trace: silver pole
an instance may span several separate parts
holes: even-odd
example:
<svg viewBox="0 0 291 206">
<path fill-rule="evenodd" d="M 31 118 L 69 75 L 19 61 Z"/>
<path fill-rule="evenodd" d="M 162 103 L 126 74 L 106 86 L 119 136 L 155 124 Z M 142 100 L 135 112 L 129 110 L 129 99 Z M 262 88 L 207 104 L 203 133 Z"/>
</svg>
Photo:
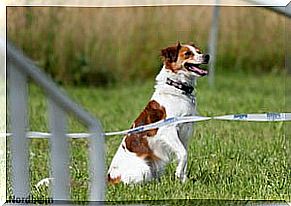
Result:
<svg viewBox="0 0 291 206">
<path fill-rule="evenodd" d="M 66 119 L 66 115 L 62 108 L 57 105 L 50 97 L 48 100 L 49 106 L 50 122 L 50 126 L 52 133 L 50 140 L 51 144 L 50 152 L 51 150 L 51 163 L 53 182 L 52 194 L 54 200 L 69 200 L 69 184 L 70 180 L 69 175 L 69 163 L 68 146 L 69 148 L 68 140 L 66 136 L 66 126 L 67 122 Z"/>
<path fill-rule="evenodd" d="M 90 128 L 90 132 L 94 134 L 89 138 L 90 142 L 89 147 L 89 153 L 90 169 L 89 167 L 90 175 L 90 201 L 104 201 L 105 199 L 105 190 L 106 186 L 105 181 L 105 154 L 104 150 L 105 144 L 104 135 L 103 135 L 101 130 L 99 129 L 94 126 Z"/>
<path fill-rule="evenodd" d="M 11 76 L 13 77 L 10 83 L 11 90 L 12 126 L 12 131 L 18 139 L 12 139 L 12 147 L 13 154 L 23 154 L 18 156 L 19 160 L 15 160 L 14 168 L 20 168 L 24 170 L 17 170 L 14 176 L 18 178 L 13 182 L 17 183 L 18 192 L 14 194 L 24 198 L 27 191 L 29 194 L 28 185 L 28 149 L 26 144 L 27 138 L 25 138 L 26 118 L 26 80 L 22 81 L 22 77 L 29 77 L 33 80 L 46 92 L 46 96 L 50 99 L 50 105 L 51 117 L 50 122 L 53 134 L 52 141 L 52 160 L 53 174 L 55 181 L 56 188 L 53 189 L 54 198 L 61 199 L 65 199 L 70 196 L 67 187 L 69 178 L 67 168 L 68 164 L 67 147 L 67 138 L 65 138 L 65 127 L 66 123 L 65 116 L 65 112 L 72 113 L 81 121 L 95 134 L 90 139 L 90 158 L 91 188 L 90 199 L 99 201 L 104 200 L 106 186 L 105 181 L 104 139 L 102 127 L 98 119 L 96 119 L 68 98 L 66 94 L 59 89 L 56 84 L 41 71 L 31 60 L 24 56 L 22 52 L 17 49 L 7 41 L 7 59 L 10 65 L 14 64 L 7 69 L 23 75 Z M 18 96 L 22 100 L 17 100 Z M 13 124 L 13 121 L 18 122 Z M 19 123 L 20 127 L 14 125 L 18 125 Z"/>
<path fill-rule="evenodd" d="M 209 73 L 208 78 L 209 84 L 210 86 L 214 86 L 215 72 L 216 57 L 217 45 L 218 27 L 220 11 L 219 10 L 219 0 L 216 0 L 215 2 L 216 4 L 213 9 L 213 13 L 212 20 L 211 28 L 209 37 L 208 46 L 208 50 L 210 55 L 209 68 Z"/>
<path fill-rule="evenodd" d="M 286 48 L 285 53 L 286 51 L 285 58 L 285 66 L 287 70 L 287 74 L 285 77 L 285 110 L 287 111 L 291 111 L 291 85 L 290 81 L 291 77 L 291 32 L 291 19 L 289 18 L 287 19 L 286 17 L 285 24 L 285 29 L 286 27 L 285 33 L 286 31 L 285 42 Z M 291 136 L 291 129 L 290 124 L 285 123 L 284 126 L 285 136 L 290 138 Z M 290 161 L 291 153 L 291 149 L 290 151 L 291 146 L 291 142 L 290 141 L 286 141 L 286 148 L 290 148 L 288 149 L 286 149 L 287 154 L 287 158 L 288 156 Z M 286 8 L 286 9 L 290 14 L 291 12 L 291 3 L 289 3 Z"/>
<path fill-rule="evenodd" d="M 11 118 L 12 133 L 13 133 L 11 140 L 12 166 L 12 178 L 13 196 L 21 198 L 26 198 L 29 194 L 29 174 L 28 153 L 29 149 L 28 144 L 28 140 L 26 137 L 27 121 L 27 76 L 19 70 L 15 68 L 17 67 L 10 62 L 7 64 L 9 72 L 8 71 L 9 79 L 9 90 Z"/>
</svg>

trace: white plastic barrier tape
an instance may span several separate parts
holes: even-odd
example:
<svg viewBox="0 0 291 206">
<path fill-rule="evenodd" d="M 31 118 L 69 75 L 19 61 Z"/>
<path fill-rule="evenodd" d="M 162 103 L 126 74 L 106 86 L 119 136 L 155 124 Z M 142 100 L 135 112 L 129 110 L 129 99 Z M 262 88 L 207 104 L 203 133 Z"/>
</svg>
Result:
<svg viewBox="0 0 291 206">
<path fill-rule="evenodd" d="M 213 117 L 213 119 L 224 120 L 231 120 L 248 121 L 261 121 L 265 122 L 270 121 L 290 121 L 291 119 L 291 113 L 267 113 L 263 114 L 240 114 L 228 115 Z"/>
<path fill-rule="evenodd" d="M 291 121 L 291 113 L 267 113 L 263 114 L 236 114 L 219 116 L 211 117 L 193 116 L 179 117 L 173 117 L 162 120 L 151 124 L 145 125 L 130 129 L 121 131 L 111 132 L 104 133 L 105 136 L 122 135 L 137 133 L 149 130 L 154 129 L 173 124 L 178 124 L 195 122 L 211 120 L 211 119 L 218 120 L 246 121 L 265 122 L 274 122 Z M 52 135 L 50 133 L 40 132 L 28 132 L 27 135 L 28 138 L 48 138 Z M 67 137 L 74 138 L 85 138 L 90 137 L 91 133 L 71 133 L 66 135 Z M 5 134 L 0 134 L 0 136 L 11 136 L 11 133 L 7 133 Z"/>
<path fill-rule="evenodd" d="M 160 128 L 161 127 L 172 124 L 177 124 L 193 122 L 204 121 L 212 119 L 210 117 L 192 116 L 188 116 L 186 117 L 177 117 L 167 118 L 163 120 L 159 121 L 155 123 L 150 124 L 141 126 L 127 130 L 122 131 L 112 132 L 105 133 L 106 136 L 119 135 L 123 135 L 128 134 L 137 133 L 145 131 L 152 129 Z"/>
</svg>

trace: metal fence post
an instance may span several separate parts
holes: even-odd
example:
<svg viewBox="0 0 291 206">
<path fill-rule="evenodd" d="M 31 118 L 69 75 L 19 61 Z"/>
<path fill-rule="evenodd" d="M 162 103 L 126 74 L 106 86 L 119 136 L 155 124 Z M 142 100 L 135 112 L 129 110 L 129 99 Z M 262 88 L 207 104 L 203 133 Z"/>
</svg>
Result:
<svg viewBox="0 0 291 206">
<path fill-rule="evenodd" d="M 104 164 L 105 160 L 104 143 L 105 143 L 101 128 L 98 125 L 90 127 L 90 131 L 93 135 L 88 139 L 90 140 L 89 149 L 90 167 L 89 169 L 91 177 L 90 178 L 91 182 L 90 183 L 90 200 L 93 201 L 104 201 L 105 199 L 105 166 Z"/>
<path fill-rule="evenodd" d="M 53 198 L 56 200 L 65 200 L 69 199 L 69 172 L 68 139 L 66 136 L 66 113 L 73 113 L 82 123 L 86 125 L 93 135 L 89 138 L 90 142 L 89 150 L 91 183 L 90 188 L 90 200 L 99 201 L 103 201 L 105 194 L 105 175 L 104 140 L 103 131 L 100 122 L 75 103 L 62 92 L 52 80 L 48 77 L 29 59 L 20 51 L 8 42 L 7 45 L 7 55 L 9 62 L 13 62 L 14 65 L 8 64 L 8 69 L 11 73 L 10 88 L 10 93 L 12 124 L 12 132 L 14 136 L 11 143 L 12 147 L 12 155 L 14 159 L 12 159 L 13 169 L 13 181 L 15 192 L 14 194 L 20 197 L 26 197 L 26 194 L 29 194 L 28 168 L 28 151 L 26 133 L 26 102 L 27 98 L 26 87 L 26 77 L 30 77 L 40 87 L 44 90 L 49 101 L 50 125 L 52 132 L 51 145 L 52 175 L 53 179 Z"/>
<path fill-rule="evenodd" d="M 68 140 L 66 136 L 66 115 L 62 108 L 61 108 L 50 98 L 48 98 L 49 106 L 50 126 L 52 134 L 50 141 L 51 141 L 51 165 L 52 169 L 51 172 L 53 178 L 53 186 L 52 191 L 53 199 L 58 200 L 65 200 L 69 199 L 69 179 L 70 181 L 68 169 L 69 165 L 68 146 Z"/>
<path fill-rule="evenodd" d="M 214 86 L 215 72 L 216 57 L 217 45 L 218 28 L 219 16 L 220 15 L 219 0 L 217 0 L 215 1 L 216 5 L 214 7 L 213 12 L 211 28 L 209 38 L 208 45 L 208 49 L 210 56 L 209 66 L 209 70 L 208 81 L 210 86 Z"/>
<path fill-rule="evenodd" d="M 24 198 L 28 196 L 30 191 L 29 186 L 29 175 L 28 152 L 29 150 L 28 145 L 28 141 L 26 137 L 27 119 L 27 76 L 18 69 L 16 67 L 12 62 L 8 62 L 7 65 L 9 72 L 8 71 L 9 83 L 9 90 L 11 118 L 11 129 L 13 134 L 11 138 L 11 145 L 12 167 L 12 174 L 13 196 L 20 198 Z"/>
<path fill-rule="evenodd" d="M 286 47 L 285 54 L 285 66 L 287 70 L 287 74 L 285 77 L 285 110 L 287 111 L 291 111 L 291 86 L 290 82 L 291 78 L 291 33 L 291 19 L 289 18 L 287 19 L 286 17 L 285 24 L 285 33 L 286 31 L 285 42 Z M 290 141 L 286 141 L 286 148 L 290 148 L 288 149 L 286 149 L 287 156 L 290 163 L 291 157 L 291 143 Z M 291 131 L 290 124 L 286 123 L 284 125 L 285 132 L 285 136 L 290 138 L 291 136 Z M 290 15 L 291 13 L 291 3 L 289 3 L 286 8 L 286 13 L 287 11 Z"/>
</svg>

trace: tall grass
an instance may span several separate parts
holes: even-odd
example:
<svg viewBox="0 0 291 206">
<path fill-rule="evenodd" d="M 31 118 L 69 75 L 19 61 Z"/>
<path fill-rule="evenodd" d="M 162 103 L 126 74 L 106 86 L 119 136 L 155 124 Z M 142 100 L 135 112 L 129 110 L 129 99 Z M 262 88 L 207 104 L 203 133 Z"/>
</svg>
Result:
<svg viewBox="0 0 291 206">
<path fill-rule="evenodd" d="M 143 7 L 121 8 L 81 8 L 59 7 L 11 7 L 7 9 L 7 24 L 8 38 L 21 48 L 43 68 L 47 71 L 57 80 L 63 83 L 103 85 L 113 83 L 117 81 L 125 82 L 134 79 L 143 80 L 153 76 L 159 69 L 161 63 L 159 55 L 159 50 L 179 40 L 185 42 L 193 41 L 206 50 L 211 22 L 212 12 L 212 7 L 202 6 L 176 6 L 174 7 Z M 262 8 L 248 7 L 222 7 L 220 20 L 218 50 L 218 62 L 221 73 L 227 70 L 236 71 L 272 71 L 284 68 L 284 17 Z"/>
</svg>

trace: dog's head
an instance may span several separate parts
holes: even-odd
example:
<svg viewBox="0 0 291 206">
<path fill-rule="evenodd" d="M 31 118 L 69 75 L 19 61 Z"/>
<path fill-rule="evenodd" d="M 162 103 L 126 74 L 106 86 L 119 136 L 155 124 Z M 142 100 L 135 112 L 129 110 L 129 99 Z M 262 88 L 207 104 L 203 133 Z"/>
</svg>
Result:
<svg viewBox="0 0 291 206">
<path fill-rule="evenodd" d="M 173 46 L 171 46 L 161 50 L 161 55 L 162 55 L 165 67 L 167 69 L 174 73 L 186 73 L 189 75 L 200 77 L 208 74 L 208 71 L 203 69 L 199 67 L 201 64 L 208 64 L 208 63 L 210 56 L 207 54 L 203 54 L 200 49 L 193 44 L 192 43 L 188 44 L 180 44 L 180 42 Z"/>
</svg>

